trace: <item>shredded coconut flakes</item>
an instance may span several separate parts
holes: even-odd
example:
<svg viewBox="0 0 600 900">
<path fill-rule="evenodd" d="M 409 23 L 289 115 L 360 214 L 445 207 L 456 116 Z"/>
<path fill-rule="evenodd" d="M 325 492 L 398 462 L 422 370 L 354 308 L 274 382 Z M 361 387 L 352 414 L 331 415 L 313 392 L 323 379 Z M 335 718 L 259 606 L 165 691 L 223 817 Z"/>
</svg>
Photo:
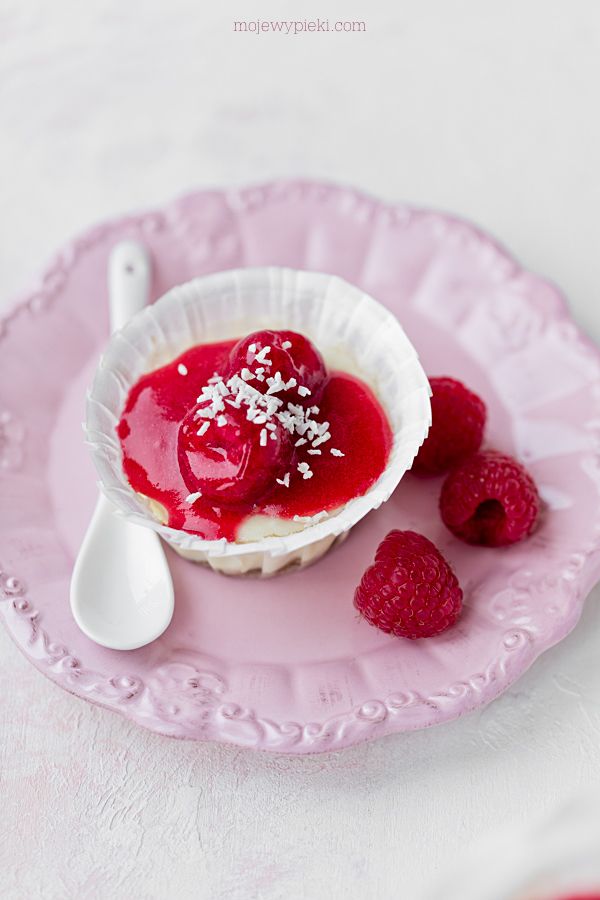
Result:
<svg viewBox="0 0 600 900">
<path fill-rule="evenodd" d="M 313 418 L 320 413 L 319 406 L 305 407 L 298 403 L 285 402 L 277 394 L 297 386 L 297 380 L 293 377 L 285 382 L 280 371 L 276 371 L 273 376 L 265 377 L 265 367 L 273 364 L 268 357 L 271 347 L 265 346 L 256 354 L 256 344 L 251 344 L 248 349 L 250 354 L 254 354 L 254 362 L 262 364 L 251 369 L 245 367 L 227 380 L 215 373 L 201 391 L 196 401 L 203 405 L 195 414 L 195 418 L 203 420 L 197 432 L 199 436 L 205 434 L 213 419 L 220 428 L 227 423 L 225 402 L 236 409 L 245 408 L 247 420 L 261 428 L 259 439 L 260 446 L 265 447 L 270 439 L 277 440 L 277 430 L 279 426 L 287 430 L 292 437 L 297 436 L 294 446 L 299 447 L 310 444 L 306 452 L 313 456 L 323 455 L 318 446 L 331 439 L 328 421 L 320 422 Z M 304 480 L 312 478 L 314 473 L 307 462 L 300 462 L 296 468 Z M 264 394 L 248 382 L 255 380 L 267 383 L 268 389 Z M 289 471 L 277 483 L 289 488 L 291 476 Z M 301 384 L 297 388 L 299 397 L 309 396 L 311 391 Z M 338 457 L 345 456 L 338 448 L 330 448 L 331 455 Z M 288 349 L 292 342 L 283 342 L 282 349 Z"/>
</svg>

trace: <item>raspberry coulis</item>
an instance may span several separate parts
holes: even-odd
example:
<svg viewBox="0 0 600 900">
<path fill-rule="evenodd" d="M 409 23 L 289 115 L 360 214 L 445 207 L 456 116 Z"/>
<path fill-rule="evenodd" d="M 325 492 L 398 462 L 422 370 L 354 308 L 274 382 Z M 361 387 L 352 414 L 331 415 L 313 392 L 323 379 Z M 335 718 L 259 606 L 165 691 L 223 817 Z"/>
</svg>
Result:
<svg viewBox="0 0 600 900">
<path fill-rule="evenodd" d="M 165 508 L 169 527 L 200 535 L 207 540 L 221 539 L 235 540 L 239 525 L 251 515 L 260 514 L 286 519 L 314 516 L 320 512 L 333 510 L 367 491 L 385 469 L 392 443 L 392 433 L 386 416 L 370 388 L 358 379 L 341 371 L 324 374 L 318 398 L 319 418 L 329 423 L 330 440 L 319 447 L 321 455 L 306 455 L 307 446 L 296 447 L 291 441 L 285 468 L 290 472 L 289 487 L 275 481 L 281 475 L 270 439 L 265 447 L 252 447 L 251 466 L 245 470 L 245 477 L 260 486 L 260 495 L 239 499 L 243 492 L 234 493 L 223 503 L 204 493 L 191 504 L 188 497 L 193 490 L 189 468 L 182 467 L 181 446 L 182 423 L 198 405 L 198 395 L 214 374 L 230 372 L 237 340 L 193 346 L 172 362 L 142 377 L 131 389 L 117 431 L 122 446 L 124 472 L 133 490 L 159 503 Z M 273 475 L 266 481 L 255 478 L 256 459 L 263 461 L 258 450 L 265 450 L 266 469 Z M 306 461 L 313 475 L 305 479 L 296 467 Z M 233 428 L 223 427 L 222 441 Z M 344 456 L 331 455 L 332 446 Z M 257 436 L 261 429 L 253 425 Z"/>
</svg>

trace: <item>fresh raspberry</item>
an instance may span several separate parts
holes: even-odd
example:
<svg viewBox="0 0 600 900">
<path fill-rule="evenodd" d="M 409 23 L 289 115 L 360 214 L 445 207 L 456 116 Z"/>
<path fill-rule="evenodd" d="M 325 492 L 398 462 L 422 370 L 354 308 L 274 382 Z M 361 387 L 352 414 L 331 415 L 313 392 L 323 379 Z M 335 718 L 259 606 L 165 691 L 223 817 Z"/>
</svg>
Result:
<svg viewBox="0 0 600 900">
<path fill-rule="evenodd" d="M 429 637 L 439 634 L 455 623 L 461 611 L 463 594 L 457 579 L 450 566 L 432 542 L 420 534 L 410 531 L 392 530 L 377 548 L 375 561 L 364 573 L 354 596 L 354 606 L 367 621 L 384 632 L 411 639 Z"/>
<path fill-rule="evenodd" d="M 431 389 L 432 425 L 428 435 L 418 454 L 411 470 L 417 474 L 429 476 L 443 474 L 479 450 L 482 441 L 486 418 L 486 407 L 482 400 L 459 381 L 448 377 L 430 378 Z"/>
<path fill-rule="evenodd" d="M 537 521 L 540 508 L 540 499 L 535 483 L 522 465 L 510 456 L 494 451 L 485 451 L 473 456 L 448 475 L 443 485 L 440 500 L 441 517 L 449 530 L 467 543 L 491 546 L 503 546 L 522 540 L 531 533 Z"/>
<path fill-rule="evenodd" d="M 189 411 L 182 422 L 178 436 L 178 457 L 179 467 L 186 486 L 192 494 L 198 492 L 205 498 L 227 504 L 255 502 L 275 485 L 275 479 L 284 474 L 290 463 L 293 451 L 291 436 L 278 422 L 273 429 L 268 430 L 248 420 L 247 409 L 227 405 L 226 409 L 212 420 L 200 417 L 201 409 L 210 407 L 210 402 L 204 401 Z"/>
<path fill-rule="evenodd" d="M 255 375 L 249 382 L 252 387 L 263 393 L 272 392 L 282 401 L 302 405 L 312 405 L 319 399 L 326 377 L 326 368 L 322 356 L 312 343 L 304 336 L 292 331 L 271 331 L 266 330 L 255 332 L 242 339 L 232 348 L 228 376 L 241 373 L 246 368 Z M 268 379 L 277 378 L 278 372 L 284 383 L 294 382 L 287 388 L 273 390 L 277 385 Z"/>
</svg>

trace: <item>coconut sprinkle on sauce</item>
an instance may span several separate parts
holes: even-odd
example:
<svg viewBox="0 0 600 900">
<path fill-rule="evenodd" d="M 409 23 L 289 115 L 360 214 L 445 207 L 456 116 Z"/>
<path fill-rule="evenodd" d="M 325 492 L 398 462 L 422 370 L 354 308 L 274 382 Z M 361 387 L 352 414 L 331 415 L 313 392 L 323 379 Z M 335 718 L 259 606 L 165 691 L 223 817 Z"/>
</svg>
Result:
<svg viewBox="0 0 600 900">
<path fill-rule="evenodd" d="M 247 367 L 227 379 L 215 373 L 201 390 L 196 402 L 206 405 L 199 409 L 195 416 L 206 420 L 197 431 L 198 436 L 205 435 L 213 419 L 219 428 L 227 425 L 226 403 L 236 408 L 246 407 L 246 419 L 261 428 L 259 443 L 261 447 L 267 447 L 268 439 L 277 440 L 277 427 L 283 427 L 292 437 L 296 437 L 294 448 L 306 447 L 306 454 L 313 456 L 322 456 L 322 451 L 318 447 L 331 439 L 329 420 L 320 422 L 316 417 L 320 411 L 318 406 L 306 407 L 300 403 L 287 402 L 276 395 L 297 388 L 298 397 L 303 398 L 310 395 L 311 391 L 303 385 L 297 386 L 297 380 L 292 377 L 286 383 L 280 371 L 265 378 L 265 366 L 271 363 L 267 357 L 272 347 L 266 346 L 256 353 L 256 345 L 250 345 L 249 350 L 254 356 L 254 362 L 265 364 L 251 370 Z M 297 470 L 304 480 L 308 480 L 315 475 L 307 462 L 299 461 Z M 268 388 L 264 394 L 249 383 L 255 380 L 266 381 Z M 275 479 L 276 483 L 289 487 L 291 474 L 287 472 L 284 479 Z M 342 457 L 343 453 L 335 448 L 331 448 L 331 455 Z"/>
</svg>

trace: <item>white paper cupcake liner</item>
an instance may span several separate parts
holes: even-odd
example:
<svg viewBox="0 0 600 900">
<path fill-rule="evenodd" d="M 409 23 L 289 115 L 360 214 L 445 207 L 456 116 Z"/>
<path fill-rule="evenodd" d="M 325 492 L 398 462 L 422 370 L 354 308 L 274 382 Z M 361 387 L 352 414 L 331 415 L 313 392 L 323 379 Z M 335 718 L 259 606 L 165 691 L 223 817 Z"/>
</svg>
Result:
<svg viewBox="0 0 600 900">
<path fill-rule="evenodd" d="M 129 520 L 155 530 L 182 555 L 233 575 L 257 572 L 266 575 L 291 566 L 302 566 L 314 561 L 369 512 L 388 499 L 413 461 L 431 425 L 430 388 L 416 352 L 397 319 L 374 299 L 336 276 L 271 267 L 228 271 L 194 280 L 175 288 L 131 319 L 123 329 L 113 335 L 99 364 L 87 403 L 85 431 L 104 493 Z M 335 514 L 286 537 L 271 537 L 248 543 L 208 540 L 161 524 L 153 518 L 143 500 L 132 490 L 123 472 L 121 448 L 115 431 L 130 389 L 142 375 L 164 365 L 194 345 L 243 336 L 262 328 L 296 330 L 312 340 L 326 359 L 342 355 L 352 360 L 352 368 L 371 386 L 386 412 L 393 431 L 393 443 L 387 467 L 375 484 L 363 495 L 352 500 Z"/>
</svg>

